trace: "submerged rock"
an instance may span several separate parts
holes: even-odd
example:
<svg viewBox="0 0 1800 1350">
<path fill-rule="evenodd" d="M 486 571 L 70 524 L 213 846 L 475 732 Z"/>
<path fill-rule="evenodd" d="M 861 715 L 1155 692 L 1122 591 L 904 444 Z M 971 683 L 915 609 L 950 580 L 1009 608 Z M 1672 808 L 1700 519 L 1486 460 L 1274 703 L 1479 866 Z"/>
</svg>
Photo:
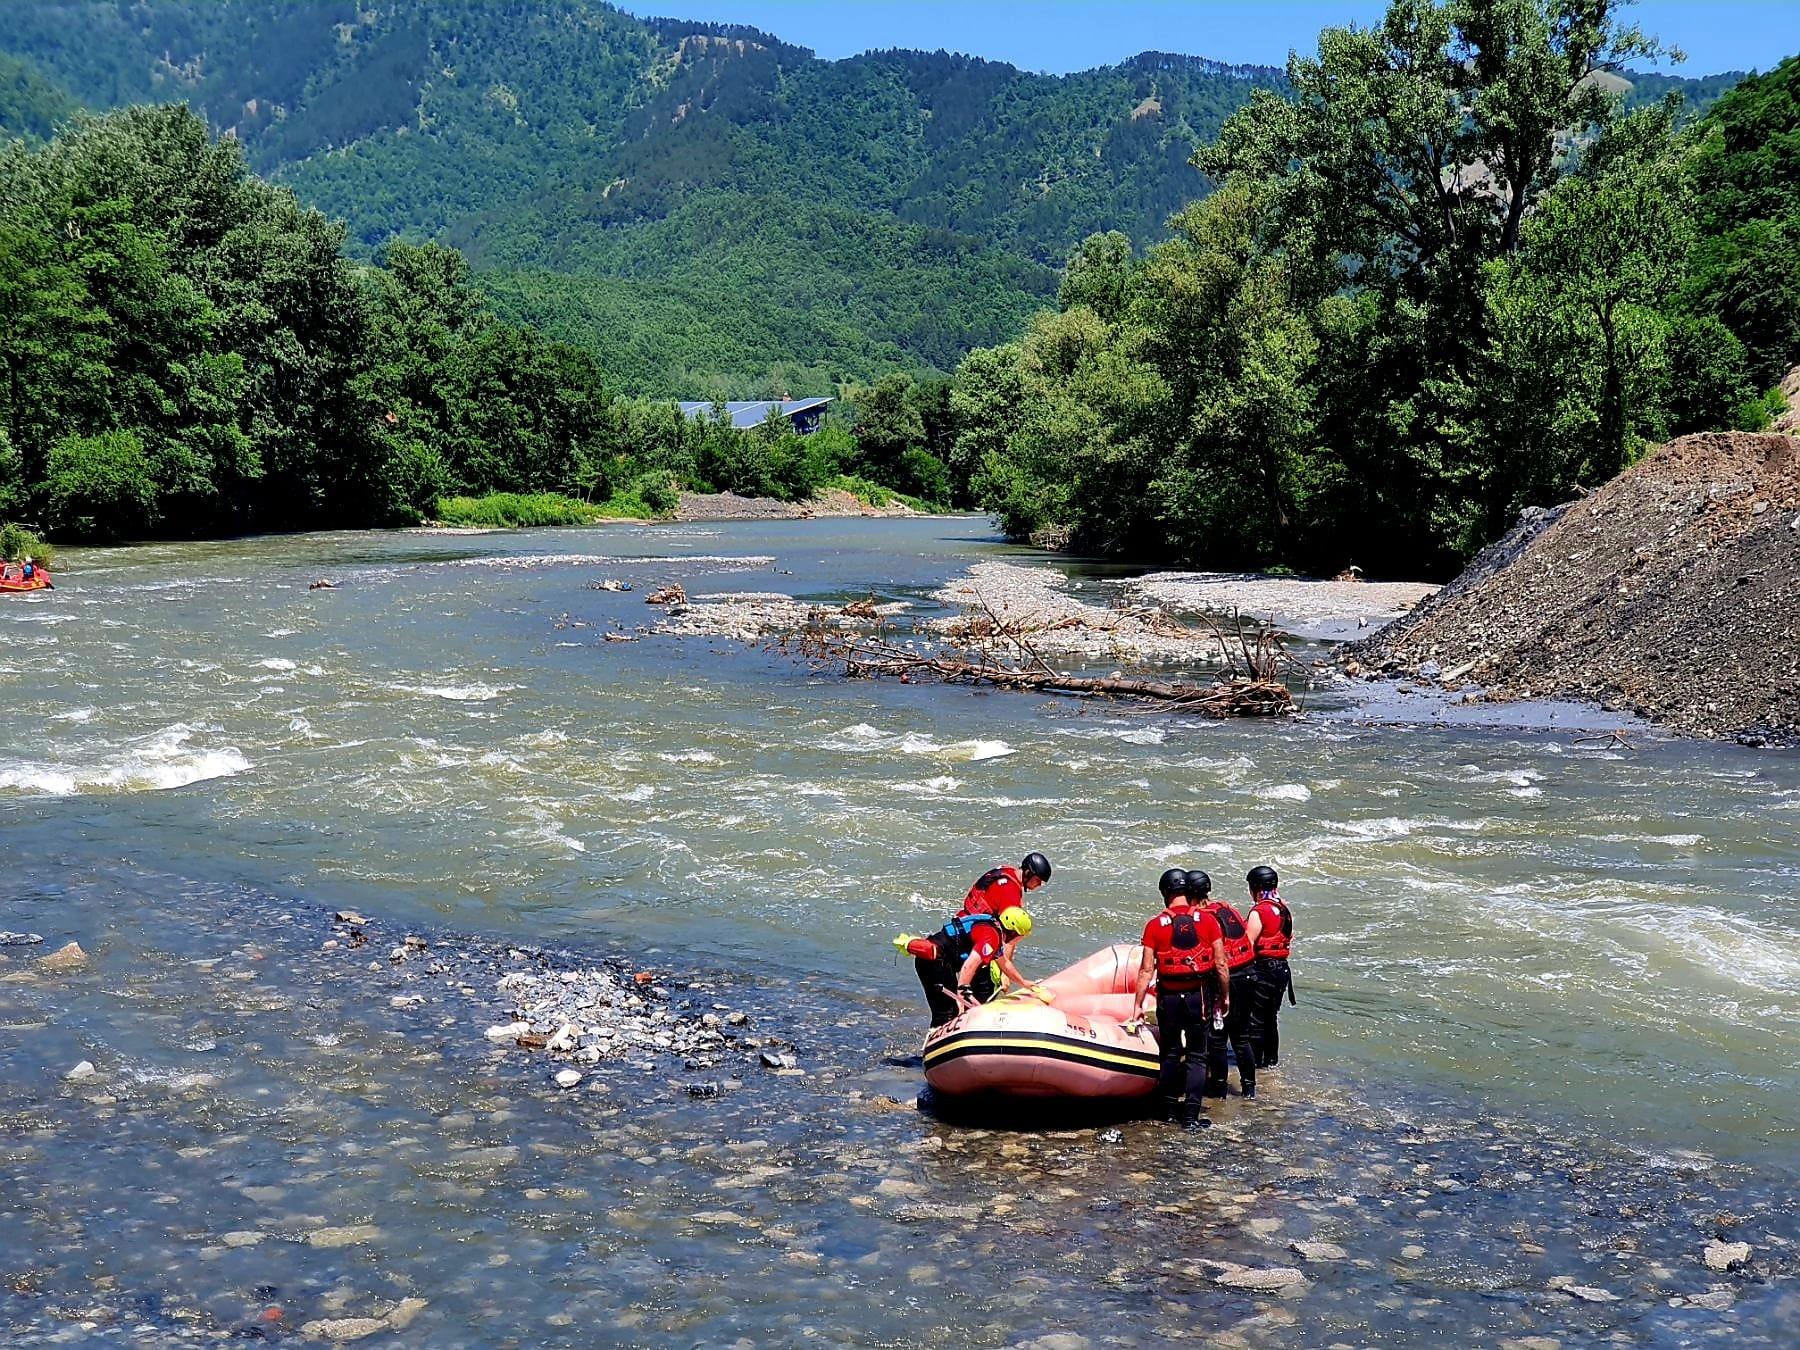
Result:
<svg viewBox="0 0 1800 1350">
<path fill-rule="evenodd" d="M 1218 1271 L 1213 1278 L 1221 1286 L 1239 1290 L 1274 1293 L 1296 1288 L 1307 1283 L 1306 1278 L 1300 1270 L 1290 1267 L 1253 1268 L 1225 1263 L 1211 1263 L 1224 1264 L 1229 1268 Z"/>
<path fill-rule="evenodd" d="M 77 942 L 71 942 L 36 961 L 39 969 L 53 973 L 65 973 L 85 969 L 90 958 Z"/>
<path fill-rule="evenodd" d="M 323 1319 L 303 1324 L 301 1331 L 302 1335 L 312 1339 L 325 1340 L 341 1343 L 362 1339 L 392 1329 L 386 1319 L 366 1318 Z"/>
<path fill-rule="evenodd" d="M 1561 1285 L 1562 1292 L 1581 1301 L 1596 1303 L 1608 1303 L 1620 1301 L 1620 1296 L 1602 1288 L 1572 1284 Z"/>
<path fill-rule="evenodd" d="M 306 1238 L 308 1245 L 324 1249 L 333 1249 L 369 1242 L 381 1237 L 381 1230 L 372 1223 L 346 1226 L 322 1228 L 309 1233 Z"/>
<path fill-rule="evenodd" d="M 1345 1248 L 1338 1244 L 1325 1241 L 1297 1241 L 1288 1244 L 1293 1251 L 1309 1262 L 1339 1261 L 1347 1259 L 1349 1254 Z"/>
</svg>

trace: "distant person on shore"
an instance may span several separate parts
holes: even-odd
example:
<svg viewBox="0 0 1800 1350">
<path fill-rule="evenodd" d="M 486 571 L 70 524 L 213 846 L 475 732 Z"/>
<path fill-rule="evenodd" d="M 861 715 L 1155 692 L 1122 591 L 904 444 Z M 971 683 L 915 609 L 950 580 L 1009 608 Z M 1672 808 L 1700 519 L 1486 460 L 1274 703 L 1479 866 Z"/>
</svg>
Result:
<svg viewBox="0 0 1800 1350">
<path fill-rule="evenodd" d="M 1279 893 L 1279 878 L 1275 868 L 1264 865 L 1250 870 L 1246 880 L 1252 904 L 1245 925 L 1255 958 L 1252 968 L 1254 1000 L 1250 1015 L 1249 1035 L 1258 1065 L 1265 1068 L 1276 1066 L 1279 1060 L 1278 1015 L 1284 993 L 1293 1003 L 1292 982 L 1289 959 L 1293 928 L 1290 909 Z"/>
<path fill-rule="evenodd" d="M 1042 852 L 1031 852 L 1024 858 L 1018 868 L 1005 865 L 991 869 L 976 880 L 965 897 L 961 909 L 962 914 L 986 913 L 998 916 L 1010 907 L 1024 907 L 1028 893 L 1041 887 L 1049 881 L 1052 871 L 1051 863 Z"/>
<path fill-rule="evenodd" d="M 1011 953 L 1032 928 L 1031 916 L 1020 906 L 1011 906 L 997 916 L 985 912 L 956 915 L 930 937 L 899 937 L 895 944 L 915 957 L 915 968 L 929 1006 L 932 1029 L 943 1025 L 978 1004 L 992 1000 L 1001 990 L 994 970 L 1022 988 L 1035 988 L 1014 966 Z"/>
<path fill-rule="evenodd" d="M 1187 892 L 1189 874 L 1178 868 L 1164 871 L 1158 885 L 1166 907 L 1146 924 L 1142 936 L 1143 954 L 1136 981 L 1132 1023 L 1138 1022 L 1153 978 L 1157 993 L 1157 1027 L 1161 1063 L 1159 1093 L 1165 1120 L 1179 1120 L 1189 1130 L 1207 1128 L 1212 1123 L 1205 1113 L 1206 1046 L 1214 1016 L 1229 1013 L 1229 988 L 1220 985 L 1227 961 L 1220 925 L 1210 915 L 1191 906 Z"/>
<path fill-rule="evenodd" d="M 1237 1060 L 1243 1097 L 1255 1098 L 1257 1058 L 1250 1027 L 1257 987 L 1253 969 L 1255 962 L 1253 947 L 1244 918 L 1228 902 L 1211 898 L 1212 881 L 1206 871 L 1192 870 L 1186 873 L 1189 902 L 1212 917 L 1222 932 L 1229 989 L 1229 1011 L 1222 1027 L 1208 1027 L 1206 1096 L 1223 1099 L 1228 1093 L 1227 1045 Z"/>
</svg>

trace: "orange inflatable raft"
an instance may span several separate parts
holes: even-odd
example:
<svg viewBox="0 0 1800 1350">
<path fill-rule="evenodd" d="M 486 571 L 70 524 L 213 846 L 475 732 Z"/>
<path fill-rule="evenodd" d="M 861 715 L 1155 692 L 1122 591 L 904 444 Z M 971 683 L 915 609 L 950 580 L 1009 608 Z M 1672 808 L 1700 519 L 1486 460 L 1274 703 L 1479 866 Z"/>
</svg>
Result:
<svg viewBox="0 0 1800 1350">
<path fill-rule="evenodd" d="M 1150 1025 L 1127 1030 L 1142 947 L 1122 943 L 1103 950 L 1041 982 L 1048 1003 L 1029 991 L 1019 991 L 971 1010 L 929 1033 L 923 1052 L 925 1078 L 934 1092 L 948 1098 L 1021 1098 L 1118 1099 L 1147 1096 L 1156 1087 L 1159 1065 L 1158 1042 Z"/>
<path fill-rule="evenodd" d="M 26 592 L 51 588 L 52 583 L 48 574 L 41 567 L 36 569 L 31 580 L 24 580 L 20 575 L 18 569 L 8 568 L 3 576 L 0 576 L 0 593 Z"/>
</svg>

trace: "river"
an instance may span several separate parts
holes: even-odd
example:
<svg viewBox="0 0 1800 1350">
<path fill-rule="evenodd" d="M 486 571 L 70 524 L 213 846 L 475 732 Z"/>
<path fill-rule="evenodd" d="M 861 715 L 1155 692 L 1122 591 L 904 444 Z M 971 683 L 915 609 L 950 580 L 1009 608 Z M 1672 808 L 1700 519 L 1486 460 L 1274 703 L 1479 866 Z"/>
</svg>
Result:
<svg viewBox="0 0 1800 1350">
<path fill-rule="evenodd" d="M 1800 1328 L 1792 1193 L 1800 1163 L 1800 758 L 1649 735 L 1586 738 L 1554 718 L 1529 728 L 1375 724 L 1347 693 L 1311 696 L 1304 720 L 1224 723 L 996 692 L 854 681 L 725 641 L 640 636 L 651 587 L 913 602 L 981 558 L 1049 561 L 994 540 L 982 520 L 734 522 L 482 535 L 333 534 L 66 552 L 54 592 L 0 601 L 0 929 L 43 934 L 43 947 L 0 949 L 0 1107 L 10 1199 L 0 1200 L 0 1332 L 154 1341 L 394 1314 L 377 1336 L 416 1345 L 775 1340 L 898 1344 L 954 1322 L 975 1343 L 1067 1345 L 1221 1333 L 1249 1344 L 1545 1335 L 1678 1345 L 1708 1333 L 1781 1344 Z M 1300 932 L 1282 1066 L 1257 1104 L 1226 1103 L 1203 1152 L 1149 1123 L 1007 1135 L 937 1121 L 910 1109 L 921 1000 L 887 939 L 936 926 L 976 872 L 1037 847 L 1055 861 L 1025 964 L 1043 972 L 1140 928 L 1164 866 L 1205 866 L 1229 896 L 1256 862 L 1279 866 Z M 496 971 L 521 947 L 612 955 L 690 978 L 797 1047 L 806 1076 L 747 1071 L 716 1101 L 688 1096 L 679 1062 L 557 1095 L 540 1063 L 484 1044 Z M 321 947 L 340 907 L 463 954 L 474 971 L 418 1009 L 391 1002 L 390 971 Z M 1313 1234 L 1348 1249 L 1278 1298 L 1218 1289 L 1186 1256 L 1299 1266 L 1287 1241 Z M 1708 1272 L 1698 1252 L 1715 1235 L 1753 1243 L 1747 1271 Z M 32 959 L 72 939 L 93 956 L 86 971 L 51 977 Z M 1118 569 L 1067 564 L 1080 587 L 1102 596 Z"/>
</svg>

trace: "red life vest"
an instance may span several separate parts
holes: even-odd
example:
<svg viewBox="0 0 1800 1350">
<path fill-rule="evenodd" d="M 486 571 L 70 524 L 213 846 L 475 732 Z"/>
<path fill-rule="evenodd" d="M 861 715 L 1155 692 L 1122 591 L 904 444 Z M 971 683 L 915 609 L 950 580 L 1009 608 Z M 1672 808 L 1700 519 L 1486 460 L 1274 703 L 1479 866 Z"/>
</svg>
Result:
<svg viewBox="0 0 1800 1350">
<path fill-rule="evenodd" d="M 1158 944 L 1156 958 L 1159 989 L 1166 993 L 1185 992 L 1207 987 L 1207 977 L 1215 968 L 1213 943 L 1199 921 L 1201 914 L 1185 904 L 1168 907 L 1160 919 L 1170 927 L 1166 945 Z"/>
<path fill-rule="evenodd" d="M 1024 904 L 1025 891 L 1022 876 L 1018 869 L 1008 864 L 990 870 L 977 879 L 965 897 L 962 910 L 964 914 L 987 913 L 997 915 L 1007 907 Z"/>
<path fill-rule="evenodd" d="M 1213 915 L 1221 928 L 1229 971 L 1237 971 L 1252 962 L 1256 954 L 1247 933 L 1244 919 L 1230 904 L 1221 900 L 1212 900 L 1204 906 L 1205 911 Z"/>
<path fill-rule="evenodd" d="M 1258 958 L 1286 959 L 1289 955 L 1293 929 L 1291 911 L 1278 894 L 1267 893 L 1253 907 L 1252 914 L 1260 916 L 1262 929 L 1254 944 L 1254 955 Z"/>
</svg>

